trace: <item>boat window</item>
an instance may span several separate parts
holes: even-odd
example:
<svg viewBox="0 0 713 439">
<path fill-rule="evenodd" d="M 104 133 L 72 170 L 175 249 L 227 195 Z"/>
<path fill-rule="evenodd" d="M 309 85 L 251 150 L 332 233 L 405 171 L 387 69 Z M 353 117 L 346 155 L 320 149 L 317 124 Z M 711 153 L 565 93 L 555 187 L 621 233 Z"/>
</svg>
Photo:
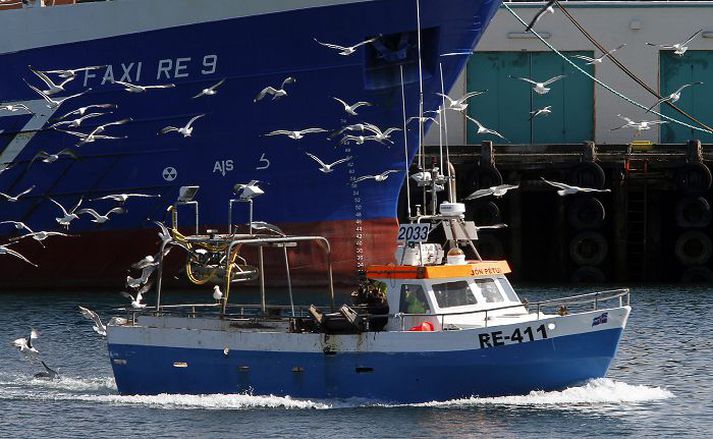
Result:
<svg viewBox="0 0 713 439">
<path fill-rule="evenodd" d="M 500 290 L 504 293 L 508 300 L 512 302 L 520 302 L 520 301 L 517 295 L 510 284 L 504 279 L 496 279 L 497 284 L 500 286 Z"/>
<path fill-rule="evenodd" d="M 486 303 L 498 303 L 504 301 L 503 297 L 497 285 L 493 279 L 476 279 L 474 282 L 486 301 Z"/>
<path fill-rule="evenodd" d="M 444 308 L 478 304 L 473 292 L 466 281 L 458 281 L 456 282 L 452 282 L 436 284 L 433 285 L 434 293 L 439 307 Z"/>
<path fill-rule="evenodd" d="M 400 303 L 399 311 L 402 312 L 412 314 L 423 314 L 432 313 L 425 293 L 421 285 L 410 285 L 406 284 L 401 286 L 401 291 L 399 303 Z"/>
</svg>

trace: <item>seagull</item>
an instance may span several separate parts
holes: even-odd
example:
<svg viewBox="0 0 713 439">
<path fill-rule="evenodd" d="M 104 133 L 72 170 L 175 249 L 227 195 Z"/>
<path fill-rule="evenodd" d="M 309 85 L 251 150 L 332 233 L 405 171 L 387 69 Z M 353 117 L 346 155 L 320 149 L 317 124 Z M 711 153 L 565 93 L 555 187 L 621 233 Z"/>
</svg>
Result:
<svg viewBox="0 0 713 439">
<path fill-rule="evenodd" d="M 591 65 L 597 63 L 602 63 L 605 58 L 609 56 L 609 55 L 626 46 L 628 44 L 621 44 L 621 45 L 605 53 L 597 58 L 593 58 L 582 55 L 572 55 L 572 59 L 573 58 L 581 59 L 587 61 L 585 65 Z"/>
<path fill-rule="evenodd" d="M 643 131 L 649 130 L 655 125 L 669 123 L 666 121 L 655 120 L 653 121 L 641 121 L 637 122 L 627 117 L 618 114 L 617 116 L 626 122 L 625 124 L 611 129 L 612 131 L 624 128 L 631 128 L 637 131 L 637 134 L 639 134 Z"/>
<path fill-rule="evenodd" d="M 192 136 L 193 128 L 192 124 L 197 120 L 205 116 L 207 114 L 200 114 L 190 119 L 186 125 L 179 128 L 171 126 L 166 127 L 160 130 L 159 134 L 166 134 L 170 132 L 177 132 L 182 135 L 184 138 Z"/>
<path fill-rule="evenodd" d="M 69 237 L 72 235 L 65 234 L 60 232 L 48 231 L 37 231 L 39 232 L 34 232 L 26 234 L 22 236 L 10 239 L 13 241 L 17 241 L 26 238 L 32 238 L 38 242 L 44 247 L 43 241 L 51 236 L 56 236 Z"/>
<path fill-rule="evenodd" d="M 218 285 L 215 285 L 213 289 L 212 298 L 213 296 L 214 300 L 219 301 L 223 298 L 223 294 Z"/>
<path fill-rule="evenodd" d="M 383 143 L 383 141 L 388 141 L 392 143 L 390 139 L 391 133 L 399 131 L 402 131 L 402 129 L 393 127 L 389 128 L 382 132 L 380 128 L 372 124 L 367 123 L 365 126 L 365 130 L 372 132 L 374 135 L 373 137 L 378 141 Z"/>
<path fill-rule="evenodd" d="M 79 207 L 82 203 L 83 199 L 81 196 L 78 202 L 71 211 L 67 211 L 60 203 L 50 197 L 48 198 L 61 209 L 64 216 L 55 218 L 58 224 L 64 226 L 67 230 L 70 224 L 73 220 L 78 219 L 78 215 L 75 212 Z"/>
<path fill-rule="evenodd" d="M 485 93 L 487 90 L 477 91 L 470 92 L 466 94 L 460 98 L 456 100 L 452 99 L 450 96 L 440 93 L 435 93 L 439 96 L 449 101 L 448 106 L 445 108 L 449 110 L 460 111 L 464 111 L 468 107 L 467 100 L 471 98 Z"/>
<path fill-rule="evenodd" d="M 33 230 L 24 223 L 19 221 L 13 221 L 9 220 L 11 221 L 4 221 L 0 222 L 0 225 L 5 224 L 12 224 L 14 225 L 16 229 L 20 230 L 24 229 L 28 231 L 30 233 L 34 233 Z"/>
<path fill-rule="evenodd" d="M 40 159 L 44 163 L 53 163 L 59 160 L 60 156 L 67 156 L 75 160 L 80 159 L 71 149 L 66 148 L 54 154 L 50 154 L 43 150 L 39 151 L 28 164 L 28 168 L 32 165 L 35 160 Z"/>
<path fill-rule="evenodd" d="M 42 97 L 47 101 L 47 107 L 52 109 L 60 107 L 63 103 L 70 99 L 76 98 L 85 94 L 92 90 L 92 87 L 82 92 L 68 96 L 54 99 L 46 95 L 42 91 L 35 87 L 25 81 L 28 86 L 34 91 Z"/>
<path fill-rule="evenodd" d="M 317 43 L 323 46 L 339 51 L 339 55 L 346 56 L 353 54 L 360 46 L 368 44 L 376 41 L 380 37 L 374 37 L 361 42 L 356 44 L 352 46 L 347 47 L 329 43 L 322 42 L 315 38 L 314 39 Z"/>
<path fill-rule="evenodd" d="M 660 99 L 646 111 L 649 112 L 658 105 L 662 104 L 664 102 L 674 103 L 678 101 L 681 97 L 681 93 L 685 88 L 690 87 L 696 85 L 701 85 L 704 83 L 700 81 L 685 84 L 680 87 L 675 91 L 667 96 Z"/>
<path fill-rule="evenodd" d="M 57 84 L 53 81 L 43 72 L 32 67 L 33 66 L 28 66 L 29 69 L 47 85 L 50 88 L 41 92 L 47 96 L 51 96 L 58 93 L 66 91 L 65 90 L 64 86 L 75 79 L 74 77 L 67 78 L 61 83 Z"/>
<path fill-rule="evenodd" d="M 340 135 L 347 131 L 354 132 L 362 132 L 367 130 L 367 125 L 371 125 L 366 123 L 359 123 L 355 124 L 349 125 L 343 127 L 337 131 L 329 135 L 330 140 L 332 138 Z"/>
<path fill-rule="evenodd" d="M 58 373 L 52 369 L 48 367 L 44 361 L 40 361 L 43 366 L 45 369 L 45 371 L 34 374 L 34 378 L 39 379 L 47 379 L 49 380 L 60 379 L 60 377 Z"/>
<path fill-rule="evenodd" d="M 364 181 L 372 179 L 376 181 L 377 182 L 381 182 L 385 181 L 388 177 L 388 175 L 392 173 L 401 172 L 401 170 L 388 170 L 376 175 L 367 175 L 361 176 L 355 179 L 353 183 L 358 183 Z"/>
<path fill-rule="evenodd" d="M 495 196 L 496 198 L 500 198 L 504 196 L 509 190 L 518 189 L 520 185 L 513 185 L 504 184 L 500 185 L 494 186 L 488 188 L 480 189 L 476 191 L 464 198 L 464 200 L 472 200 L 483 197 L 490 196 Z"/>
<path fill-rule="evenodd" d="M 703 32 L 703 29 L 700 29 L 697 31 L 686 40 L 683 42 L 670 45 L 662 44 L 664 45 L 647 42 L 646 44 L 650 46 L 658 47 L 662 48 L 666 50 L 674 50 L 674 54 L 679 56 L 683 56 L 688 49 L 686 45 Z"/>
<path fill-rule="evenodd" d="M 325 174 L 333 172 L 332 168 L 336 165 L 341 163 L 346 162 L 352 159 L 351 155 L 341 159 L 340 159 L 330 164 L 325 163 L 316 156 L 306 151 L 306 155 L 307 155 L 321 165 L 320 166 L 319 170 Z"/>
<path fill-rule="evenodd" d="M 467 115 L 466 114 L 466 118 L 477 125 L 478 129 L 476 134 L 487 134 L 494 135 L 501 138 L 507 142 L 509 142 L 506 138 L 496 131 L 485 127 L 477 120 Z"/>
<path fill-rule="evenodd" d="M 141 295 L 145 293 L 151 288 L 152 282 L 149 282 L 151 276 L 157 268 L 158 263 L 148 265 L 143 268 L 140 277 L 134 278 L 127 276 L 126 282 L 126 286 L 133 289 L 139 289 L 137 298 Z"/>
<path fill-rule="evenodd" d="M 0 111 L 5 111 L 16 112 L 22 110 L 34 114 L 26 105 L 22 104 L 3 104 L 1 105 L 0 106 Z"/>
<path fill-rule="evenodd" d="M 102 336 L 106 336 L 106 327 L 101 320 L 98 314 L 94 311 L 90 309 L 86 308 L 82 306 L 78 306 L 79 309 L 82 315 L 86 318 L 93 321 L 94 325 L 92 329 L 98 334 Z"/>
<path fill-rule="evenodd" d="M 159 226 L 160 230 L 158 235 L 162 242 L 163 243 L 173 241 L 173 236 L 172 234 L 164 224 L 158 221 L 154 221 L 155 224 Z"/>
<path fill-rule="evenodd" d="M 6 201 L 11 202 L 16 202 L 20 199 L 19 198 L 31 192 L 36 186 L 34 185 L 22 192 L 14 196 L 12 196 L 2 192 L 0 192 L 0 196 L 5 197 Z"/>
<path fill-rule="evenodd" d="M 4 255 L 5 254 L 16 257 L 17 258 L 22 260 L 27 263 L 36 267 L 38 267 L 38 265 L 28 260 L 28 259 L 18 252 L 9 248 L 8 247 L 14 243 L 10 243 L 6 244 L 0 245 L 0 255 Z"/>
<path fill-rule="evenodd" d="M 96 198 L 91 199 L 90 201 L 105 200 L 111 200 L 122 204 L 126 202 L 130 198 L 160 198 L 161 194 L 154 194 L 132 193 L 119 193 L 115 194 L 111 194 Z"/>
<path fill-rule="evenodd" d="M 376 135 L 368 136 L 360 136 L 346 135 L 340 140 L 340 144 L 344 145 L 353 143 L 359 145 L 363 144 L 368 141 L 375 141 L 383 144 L 383 141 L 378 139 Z"/>
<path fill-rule="evenodd" d="M 559 189 L 557 192 L 558 195 L 563 196 L 575 194 L 582 192 L 612 192 L 608 189 L 582 188 L 582 187 L 568 185 L 564 183 L 559 182 L 549 181 L 542 177 L 542 181 L 554 187 Z"/>
<path fill-rule="evenodd" d="M 143 93 L 151 89 L 161 89 L 174 88 L 175 84 L 151 85 L 143 86 L 127 82 L 119 81 L 114 81 L 115 83 L 120 85 L 124 87 L 124 90 L 133 93 Z"/>
<path fill-rule="evenodd" d="M 262 100 L 265 96 L 269 94 L 273 96 L 272 99 L 273 101 L 288 95 L 286 89 L 285 91 L 285 86 L 297 82 L 295 78 L 291 77 L 286 77 L 283 81 L 279 89 L 277 89 L 271 86 L 266 87 L 260 91 L 260 93 L 254 98 L 253 103 Z"/>
<path fill-rule="evenodd" d="M 259 230 L 264 230 L 269 231 L 282 236 L 286 236 L 286 234 L 278 227 L 272 224 L 266 222 L 260 221 L 254 221 L 248 224 L 252 229 Z"/>
<path fill-rule="evenodd" d="M 55 121 L 62 120 L 74 115 L 83 116 L 90 110 L 95 108 L 100 109 L 115 109 L 119 107 L 115 104 L 95 104 L 93 105 L 89 105 L 72 111 L 60 117 L 52 120 Z"/>
<path fill-rule="evenodd" d="M 285 135 L 290 138 L 295 140 L 299 140 L 304 138 L 305 134 L 320 133 L 327 132 L 327 130 L 320 128 L 308 128 L 301 130 L 297 131 L 281 130 L 276 130 L 266 134 L 263 136 L 268 136 Z"/>
<path fill-rule="evenodd" d="M 548 116 L 551 112 L 551 106 L 547 106 L 542 108 L 529 112 L 531 115 L 529 119 L 530 120 L 541 115 Z"/>
<path fill-rule="evenodd" d="M 111 113 L 89 113 L 76 119 L 64 121 L 60 121 L 53 124 L 48 127 L 53 128 L 61 126 L 65 126 L 69 128 L 76 128 L 81 126 L 82 122 L 88 119 L 96 117 Z"/>
<path fill-rule="evenodd" d="M 333 97 L 337 102 L 341 103 L 344 107 L 345 112 L 351 115 L 356 116 L 359 114 L 354 111 L 358 108 L 362 106 L 372 106 L 372 104 L 368 102 L 364 101 L 359 101 L 352 105 L 347 104 L 345 101 L 339 98 L 335 97 Z"/>
<path fill-rule="evenodd" d="M 225 83 L 226 79 L 222 79 L 217 83 L 209 87 L 204 89 L 198 94 L 192 97 L 192 99 L 195 99 L 204 96 L 212 96 L 217 94 L 217 88 L 218 88 Z"/>
<path fill-rule="evenodd" d="M 113 213 L 118 214 L 122 214 L 127 211 L 122 207 L 115 207 L 110 210 L 104 215 L 99 214 L 96 210 L 89 208 L 81 209 L 77 211 L 77 215 L 85 213 L 92 215 L 95 218 L 91 220 L 94 223 L 102 224 L 106 222 L 110 219 L 109 216 Z"/>
<path fill-rule="evenodd" d="M 38 338 L 39 334 L 35 329 L 31 329 L 30 334 L 28 337 L 19 338 L 13 341 L 12 345 L 18 349 L 18 351 L 27 355 L 38 355 L 39 351 L 33 346 L 32 341 Z"/>
<path fill-rule="evenodd" d="M 537 13 L 530 22 L 527 26 L 525 31 L 527 32 L 531 31 L 534 26 L 544 14 L 548 12 L 554 15 L 554 9 L 553 7 L 556 0 L 549 0 L 545 6 L 539 11 Z"/>
<path fill-rule="evenodd" d="M 154 256 L 150 255 L 147 255 L 139 261 L 131 265 L 131 268 L 137 269 L 142 269 L 148 266 L 153 265 L 157 263 L 155 260 Z"/>
<path fill-rule="evenodd" d="M 511 78 L 521 80 L 529 83 L 533 85 L 533 90 L 537 93 L 543 95 L 549 92 L 551 90 L 547 86 L 561 79 L 566 77 L 566 75 L 557 75 L 543 82 L 537 82 L 531 79 L 523 77 L 519 77 L 509 76 Z"/>
<path fill-rule="evenodd" d="M 98 65 L 94 66 L 89 66 L 73 69 L 68 69 L 48 70 L 43 73 L 50 74 L 57 74 L 61 78 L 75 78 L 79 72 L 84 71 L 96 70 L 108 67 L 108 65 Z"/>
<path fill-rule="evenodd" d="M 407 119 L 407 124 L 409 124 L 413 121 L 416 120 L 420 122 L 421 123 L 425 123 L 429 121 L 433 122 L 434 123 L 438 126 L 439 124 L 437 120 L 433 117 L 419 117 L 415 116 Z"/>
<path fill-rule="evenodd" d="M 259 180 L 252 180 L 246 184 L 239 183 L 234 186 L 234 190 L 235 194 L 239 196 L 240 200 L 249 200 L 256 197 L 264 194 L 264 191 L 258 186 Z"/>
<path fill-rule="evenodd" d="M 423 186 L 431 183 L 432 179 L 433 179 L 431 173 L 431 172 L 424 171 L 420 171 L 415 173 L 410 176 L 410 178 L 417 182 L 419 186 Z"/>
<path fill-rule="evenodd" d="M 142 303 L 143 299 L 143 295 L 145 287 L 144 287 L 136 293 L 136 297 L 127 292 L 121 292 L 120 294 L 125 297 L 131 301 L 131 307 L 135 309 L 141 309 L 146 308 L 147 305 L 144 303 Z"/>
<path fill-rule="evenodd" d="M 128 136 L 111 136 L 98 134 L 105 131 L 107 127 L 112 126 L 125 124 L 133 120 L 130 118 L 125 119 L 97 126 L 94 130 L 87 134 L 85 133 L 54 128 L 57 131 L 72 135 L 77 137 L 81 140 L 76 145 L 77 147 L 100 140 L 111 140 L 126 139 Z"/>
</svg>

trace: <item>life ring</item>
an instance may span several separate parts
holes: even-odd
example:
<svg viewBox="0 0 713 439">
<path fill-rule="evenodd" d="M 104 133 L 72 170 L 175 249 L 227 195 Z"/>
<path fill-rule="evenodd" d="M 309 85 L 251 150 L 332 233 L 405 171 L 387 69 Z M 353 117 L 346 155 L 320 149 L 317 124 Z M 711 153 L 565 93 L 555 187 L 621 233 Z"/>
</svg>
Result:
<svg viewBox="0 0 713 439">
<path fill-rule="evenodd" d="M 698 197 L 689 197 L 681 199 L 676 206 L 675 216 L 677 225 L 684 228 L 700 228 L 707 227 L 711 222 L 713 216 L 709 202 L 704 197 L 700 196 Z"/>
<path fill-rule="evenodd" d="M 575 198 L 568 210 L 568 220 L 571 226 L 576 230 L 595 229 L 602 227 L 605 219 L 605 209 L 601 201 L 596 198 L 589 196 Z"/>
<path fill-rule="evenodd" d="M 499 170 L 495 166 L 487 165 L 485 166 L 477 166 L 473 169 L 470 180 L 471 184 L 471 189 L 474 191 L 478 189 L 486 188 L 503 184 L 503 178 Z"/>
<path fill-rule="evenodd" d="M 431 322 L 427 321 L 423 322 L 419 325 L 414 326 L 409 329 L 409 331 L 426 332 L 431 332 L 435 330 L 434 326 Z"/>
<path fill-rule="evenodd" d="M 599 164 L 592 162 L 586 162 L 578 165 L 571 171 L 570 178 L 571 184 L 581 187 L 585 187 L 592 188 L 601 189 L 605 188 L 606 178 L 605 172 Z"/>
<path fill-rule="evenodd" d="M 498 224 L 502 222 L 502 218 L 500 209 L 494 201 L 480 202 L 476 202 L 467 204 L 467 216 L 475 222 L 475 224 L 481 226 Z"/>
<path fill-rule="evenodd" d="M 573 283 L 594 284 L 598 284 L 606 282 L 607 278 L 605 274 L 599 267 L 589 266 L 581 266 L 574 271 L 570 277 L 570 279 Z"/>
<path fill-rule="evenodd" d="M 700 162 L 692 162 L 684 165 L 675 172 L 675 179 L 678 189 L 687 194 L 701 194 L 709 190 L 713 182 L 713 177 L 711 174 L 711 170 L 704 164 Z"/>
<path fill-rule="evenodd" d="M 681 276 L 681 282 L 686 283 L 709 283 L 713 282 L 713 270 L 707 267 L 703 266 L 689 267 Z"/>
<path fill-rule="evenodd" d="M 573 237 L 570 243 L 570 254 L 571 258 L 577 265 L 584 266 L 600 265 L 606 257 L 608 252 L 608 245 L 604 236 L 599 232 L 589 232 L 582 232 Z"/>
<path fill-rule="evenodd" d="M 481 257 L 487 260 L 499 260 L 504 258 L 504 247 L 501 241 L 495 236 L 491 234 L 485 234 L 483 235 L 479 234 L 478 239 L 475 243 L 475 245 Z"/>
<path fill-rule="evenodd" d="M 700 231 L 688 231 L 679 236 L 675 244 L 675 254 L 680 263 L 686 266 L 701 265 L 705 264 L 710 258 L 713 251 L 713 244 L 709 236 Z"/>
</svg>

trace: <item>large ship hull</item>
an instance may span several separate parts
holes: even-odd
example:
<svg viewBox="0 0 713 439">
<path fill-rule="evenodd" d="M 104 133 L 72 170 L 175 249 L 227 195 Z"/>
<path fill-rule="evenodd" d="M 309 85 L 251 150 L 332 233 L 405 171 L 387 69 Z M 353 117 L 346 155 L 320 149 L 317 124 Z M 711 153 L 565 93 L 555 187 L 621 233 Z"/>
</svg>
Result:
<svg viewBox="0 0 713 439">
<path fill-rule="evenodd" d="M 151 2 L 123 0 L 0 12 L 0 27 L 13 35 L 0 43 L 0 102 L 25 104 L 36 113 L 0 111 L 0 168 L 14 165 L 0 174 L 0 192 L 15 194 L 32 187 L 32 191 L 15 202 L 0 201 L 0 220 L 22 221 L 36 230 L 58 230 L 59 209 L 49 197 L 68 207 L 83 199 L 83 205 L 104 212 L 117 205 L 114 201 L 88 201 L 116 192 L 156 194 L 162 197 L 128 199 L 125 212 L 100 225 L 84 214 L 68 226 L 71 237 L 45 240 L 46 249 L 33 241 L 14 245 L 40 268 L 6 257 L 0 258 L 0 271 L 5 286 L 55 286 L 59 283 L 94 285 L 121 282 L 129 263 L 156 249 L 152 220 L 167 220 L 166 208 L 175 202 L 180 185 L 198 185 L 201 227 L 228 229 L 228 203 L 236 183 L 259 179 L 266 194 L 255 200 L 255 218 L 281 226 L 290 233 L 324 234 L 333 244 L 337 281 L 350 281 L 364 265 L 391 260 L 396 222 L 396 205 L 407 165 L 416 152 L 418 130 L 415 123 L 407 133 L 408 151 L 404 154 L 404 132 L 392 136 L 394 144 L 343 145 L 327 134 L 312 134 L 300 140 L 264 135 L 274 130 L 320 127 L 332 132 L 349 123 L 368 122 L 384 127 L 403 127 L 401 71 L 404 75 L 405 108 L 408 116 L 418 115 L 419 97 L 416 0 L 299 0 L 278 2 L 217 0 L 158 0 Z M 424 108 L 434 110 L 441 101 L 435 93 L 450 88 L 465 64 L 466 57 L 441 55 L 472 50 L 500 2 L 485 0 L 421 0 L 421 13 Z M 117 104 L 112 114 L 90 119 L 74 130 L 86 132 L 101 124 L 131 117 L 131 123 L 107 128 L 105 133 L 126 139 L 98 141 L 77 147 L 77 137 L 48 128 L 54 119 L 70 111 L 91 104 Z M 39 87 L 44 85 L 29 69 L 29 65 L 42 70 L 100 65 L 109 67 L 81 72 L 57 97 L 90 90 L 52 110 L 23 81 Z M 268 85 L 277 87 L 287 76 L 297 79 L 283 99 L 254 101 L 258 92 Z M 378 36 L 384 44 L 363 46 L 347 57 L 317 43 L 314 39 L 347 45 Z M 293 263 L 309 281 L 313 253 L 309 248 L 292 252 Z M 183 126 L 190 118 L 203 114 L 190 138 L 174 133 L 157 135 L 164 126 Z M 54 153 L 66 148 L 75 151 L 79 159 L 64 157 L 51 165 L 32 158 L 41 150 Z M 128 93 L 115 80 L 143 84 L 175 84 L 175 88 Z M 328 163 L 351 155 L 352 160 L 324 174 L 306 153 L 312 153 Z M 364 100 L 374 105 L 358 109 L 359 116 L 347 115 L 333 97 L 352 102 Z M 378 174 L 389 169 L 399 170 L 384 181 L 353 182 L 358 176 Z M 232 224 L 245 224 L 248 220 L 246 205 L 236 205 Z M 225 78 L 216 95 L 192 99 L 197 93 Z M 181 224 L 192 227 L 193 211 L 183 208 L 179 213 Z M 22 233 L 5 224 L 0 232 L 7 239 Z"/>
</svg>

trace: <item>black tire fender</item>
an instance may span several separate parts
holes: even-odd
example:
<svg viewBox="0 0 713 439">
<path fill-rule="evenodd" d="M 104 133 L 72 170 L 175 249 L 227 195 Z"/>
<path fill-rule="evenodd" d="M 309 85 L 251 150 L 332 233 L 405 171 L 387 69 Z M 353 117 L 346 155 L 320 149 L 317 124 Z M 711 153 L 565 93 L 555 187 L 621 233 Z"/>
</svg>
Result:
<svg viewBox="0 0 713 439">
<path fill-rule="evenodd" d="M 599 164 L 592 162 L 586 162 L 578 165 L 573 169 L 570 175 L 570 183 L 577 186 L 600 189 L 604 189 L 606 181 L 605 172 Z"/>
<path fill-rule="evenodd" d="M 713 214 L 709 203 L 703 196 L 697 197 L 687 197 L 680 200 L 676 206 L 675 215 L 677 226 L 685 228 L 700 228 L 707 227 L 711 222 Z"/>
<path fill-rule="evenodd" d="M 703 265 L 708 261 L 713 253 L 713 244 L 709 236 L 700 231 L 687 231 L 679 236 L 675 244 L 675 255 L 681 264 L 686 266 Z"/>
<path fill-rule="evenodd" d="M 588 231 L 579 233 L 573 237 L 570 243 L 570 257 L 575 264 L 582 266 L 592 266 L 601 264 L 607 256 L 608 250 L 608 244 L 605 238 L 601 233 Z"/>
<path fill-rule="evenodd" d="M 568 210 L 568 219 L 569 223 L 575 230 L 596 229 L 603 226 L 606 215 L 604 206 L 599 199 L 589 196 L 582 196 L 574 199 Z"/>
<path fill-rule="evenodd" d="M 687 194 L 700 194 L 704 193 L 710 189 L 713 182 L 713 177 L 709 168 L 704 163 L 698 162 L 692 162 L 684 165 L 677 170 L 675 174 L 675 181 L 678 189 Z"/>
</svg>

